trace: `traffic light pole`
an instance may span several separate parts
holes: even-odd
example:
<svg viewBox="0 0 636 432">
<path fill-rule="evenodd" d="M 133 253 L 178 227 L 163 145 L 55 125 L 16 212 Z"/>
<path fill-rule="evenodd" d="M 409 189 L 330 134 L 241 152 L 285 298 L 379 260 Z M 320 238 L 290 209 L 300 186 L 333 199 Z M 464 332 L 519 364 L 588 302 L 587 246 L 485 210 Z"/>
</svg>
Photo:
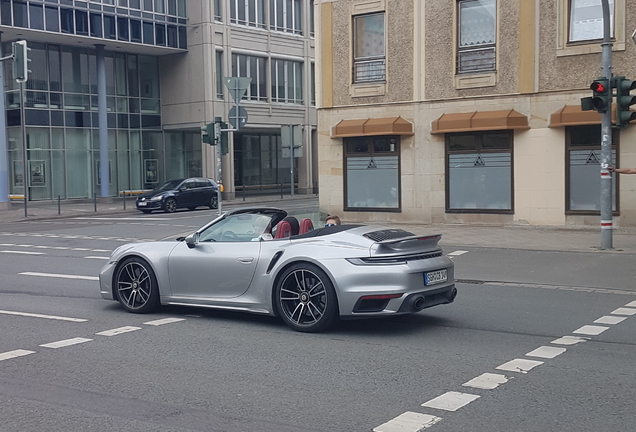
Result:
<svg viewBox="0 0 636 432">
<path fill-rule="evenodd" d="M 611 114 L 612 92 L 610 84 L 610 93 L 609 102 L 606 110 L 602 113 L 601 136 L 601 167 L 600 171 L 601 183 L 600 209 L 601 241 L 601 249 L 612 249 L 613 222 L 612 205 L 612 176 L 609 170 L 609 166 L 611 162 L 612 136 Z M 603 31 L 604 36 L 601 44 L 602 50 L 602 76 L 606 78 L 611 84 L 612 78 L 611 72 L 612 66 L 611 54 L 612 46 L 610 35 L 610 23 L 609 4 L 608 0 L 601 0 L 603 16 Z"/>
</svg>

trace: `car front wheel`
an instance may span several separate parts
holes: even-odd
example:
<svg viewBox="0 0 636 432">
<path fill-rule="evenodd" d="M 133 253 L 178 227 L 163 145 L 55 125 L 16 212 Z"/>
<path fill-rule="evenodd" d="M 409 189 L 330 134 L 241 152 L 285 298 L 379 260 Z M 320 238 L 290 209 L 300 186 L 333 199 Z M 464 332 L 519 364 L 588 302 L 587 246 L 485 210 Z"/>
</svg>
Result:
<svg viewBox="0 0 636 432">
<path fill-rule="evenodd" d="M 171 213 L 175 212 L 177 207 L 176 201 L 174 198 L 170 198 L 166 200 L 164 204 L 164 208 L 165 212 L 170 213 Z"/>
<path fill-rule="evenodd" d="M 132 257 L 125 260 L 119 267 L 115 275 L 114 281 L 116 292 L 116 298 L 127 311 L 135 313 L 146 313 L 155 309 L 159 304 L 159 291 L 156 277 L 151 267 L 145 260 L 136 257 Z"/>
<path fill-rule="evenodd" d="M 276 287 L 275 294 L 276 305 L 282 318 L 288 326 L 297 331 L 306 332 L 316 332 L 325 330 L 333 324 L 337 317 L 338 305 L 333 285 L 327 275 L 320 269 L 313 265 L 305 263 L 299 263 L 291 266 L 283 273 Z"/>
</svg>

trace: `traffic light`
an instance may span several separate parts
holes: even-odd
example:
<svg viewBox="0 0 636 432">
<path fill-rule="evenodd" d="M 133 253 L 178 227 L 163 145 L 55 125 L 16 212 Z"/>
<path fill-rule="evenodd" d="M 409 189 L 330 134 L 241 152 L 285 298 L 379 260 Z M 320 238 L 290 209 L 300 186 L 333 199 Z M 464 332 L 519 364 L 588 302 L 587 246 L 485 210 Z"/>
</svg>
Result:
<svg viewBox="0 0 636 432">
<path fill-rule="evenodd" d="M 630 91 L 636 89 L 636 81 L 633 81 L 621 76 L 622 77 L 616 77 L 614 82 L 616 89 L 616 125 L 619 127 L 624 127 L 632 120 L 636 119 L 636 112 L 630 111 L 630 106 L 636 104 L 636 96 L 630 95 Z"/>
<path fill-rule="evenodd" d="M 27 82 L 28 78 L 28 74 L 30 71 L 28 68 L 28 63 L 31 61 L 28 57 L 28 51 L 30 51 L 25 40 L 20 40 L 13 43 L 13 60 L 14 58 L 13 69 L 14 77 L 18 83 L 22 83 Z"/>
<path fill-rule="evenodd" d="M 603 113 L 607 112 L 611 104 L 611 100 L 612 96 L 610 84 L 608 78 L 599 78 L 590 85 L 590 89 L 594 92 L 590 102 L 592 109 L 598 112 Z"/>
<path fill-rule="evenodd" d="M 212 145 L 216 145 L 215 134 L 215 123 L 209 123 L 205 126 L 201 127 L 202 133 L 202 142 L 208 144 Z"/>
</svg>

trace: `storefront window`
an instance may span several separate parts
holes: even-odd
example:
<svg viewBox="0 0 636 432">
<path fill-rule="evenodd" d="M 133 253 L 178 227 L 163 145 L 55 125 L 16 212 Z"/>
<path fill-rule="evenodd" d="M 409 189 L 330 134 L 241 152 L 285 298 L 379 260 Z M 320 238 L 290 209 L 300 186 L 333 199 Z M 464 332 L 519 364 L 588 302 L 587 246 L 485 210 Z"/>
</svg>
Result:
<svg viewBox="0 0 636 432">
<path fill-rule="evenodd" d="M 567 151 L 567 183 L 566 187 L 567 201 L 566 210 L 570 213 L 600 214 L 600 187 L 601 133 L 601 127 L 598 125 L 588 126 L 570 127 L 566 129 Z M 612 209 L 616 210 L 616 176 L 612 176 Z M 616 144 L 619 134 L 613 133 L 612 164 L 616 166 Z"/>
<path fill-rule="evenodd" d="M 512 213 L 512 147 L 513 135 L 511 131 L 484 132 L 453 134 L 447 134 L 446 138 L 447 154 L 447 173 L 446 177 L 447 207 L 447 212 L 504 213 Z"/>
<path fill-rule="evenodd" d="M 399 210 L 401 205 L 400 196 L 399 136 L 372 136 L 366 137 L 344 138 L 345 156 L 345 210 Z"/>
</svg>

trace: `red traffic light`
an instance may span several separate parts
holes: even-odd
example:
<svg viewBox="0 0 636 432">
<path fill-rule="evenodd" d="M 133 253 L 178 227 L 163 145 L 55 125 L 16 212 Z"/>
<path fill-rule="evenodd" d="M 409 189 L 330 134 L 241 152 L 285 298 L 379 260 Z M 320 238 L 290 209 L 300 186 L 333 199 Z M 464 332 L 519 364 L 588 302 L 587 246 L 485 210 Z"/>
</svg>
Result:
<svg viewBox="0 0 636 432">
<path fill-rule="evenodd" d="M 598 93 L 603 93 L 607 90 L 605 85 L 601 82 L 597 81 L 594 81 L 590 86 L 590 88 L 593 92 Z"/>
</svg>

